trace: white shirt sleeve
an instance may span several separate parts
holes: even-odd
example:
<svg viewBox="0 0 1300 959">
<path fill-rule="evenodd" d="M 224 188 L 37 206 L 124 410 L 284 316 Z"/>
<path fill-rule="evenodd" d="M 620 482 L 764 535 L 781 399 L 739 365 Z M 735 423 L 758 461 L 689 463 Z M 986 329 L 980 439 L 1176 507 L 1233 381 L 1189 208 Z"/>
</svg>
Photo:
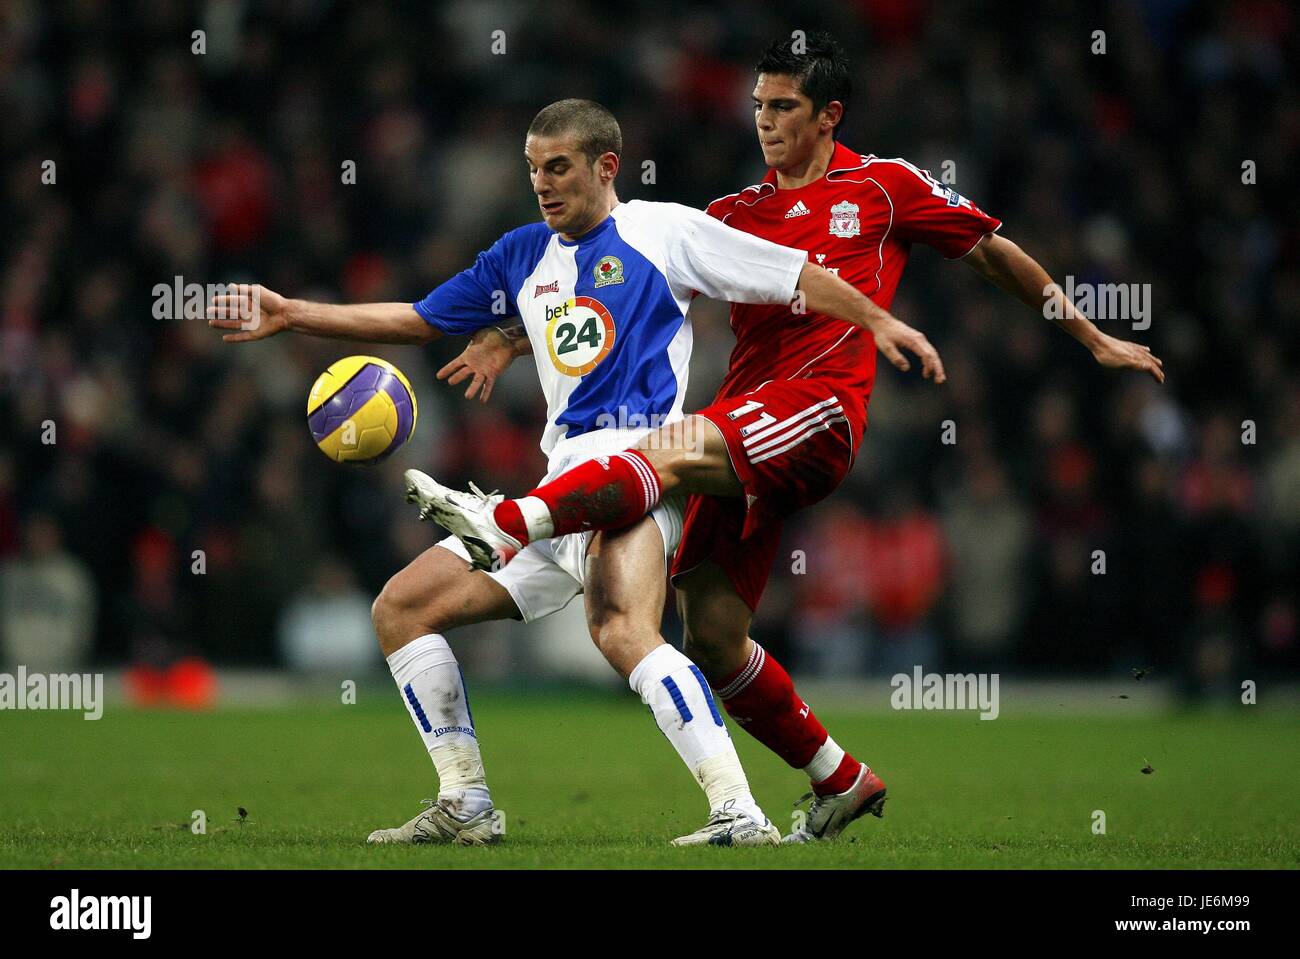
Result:
<svg viewBox="0 0 1300 959">
<path fill-rule="evenodd" d="M 743 303 L 788 304 L 794 297 L 800 273 L 807 262 L 807 252 L 786 247 L 730 227 L 702 211 L 676 204 L 663 204 L 675 209 L 676 222 L 667 239 L 667 262 L 669 283 L 723 301 Z"/>
</svg>

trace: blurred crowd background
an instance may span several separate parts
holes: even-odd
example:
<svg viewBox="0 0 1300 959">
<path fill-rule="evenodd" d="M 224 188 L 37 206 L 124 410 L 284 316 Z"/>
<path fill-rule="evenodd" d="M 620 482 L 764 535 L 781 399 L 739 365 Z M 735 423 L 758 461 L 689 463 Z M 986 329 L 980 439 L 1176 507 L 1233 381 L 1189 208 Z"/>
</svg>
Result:
<svg viewBox="0 0 1300 959">
<path fill-rule="evenodd" d="M 440 536 L 401 501 L 400 471 L 416 464 L 442 478 L 522 493 L 540 477 L 543 407 L 531 362 L 516 363 L 485 407 L 432 378 L 464 342 L 372 350 L 299 336 L 228 346 L 200 319 L 155 320 L 154 285 L 254 279 L 288 295 L 335 301 L 417 300 L 507 229 L 538 218 L 522 157 L 523 134 L 536 109 L 564 96 L 595 97 L 618 115 L 626 140 L 619 196 L 703 204 L 763 177 L 750 111 L 753 65 L 768 42 L 798 29 L 831 29 L 853 56 L 855 89 L 840 139 L 855 149 L 943 170 L 1060 281 L 1151 284 L 1151 329 L 1135 335 L 1122 320 L 1102 328 L 1149 344 L 1165 360 L 1168 384 L 1102 371 L 1074 341 L 964 267 L 922 247 L 914 251 L 893 312 L 927 332 L 945 358 L 951 381 L 940 389 L 882 366 L 865 445 L 845 488 L 788 524 L 789 562 L 779 562 L 753 634 L 802 674 L 987 668 L 1102 677 L 1155 666 L 1194 690 L 1237 689 L 1243 677 L 1296 674 L 1300 522 L 1300 224 L 1293 178 L 1300 161 L 1296 9 L 1284 1 L 996 4 L 909 0 L 804 3 L 559 3 L 104 2 L 11 0 L 0 9 L 3 249 L 0 316 L 0 665 L 169 664 L 195 655 L 216 664 L 379 665 L 368 606 L 387 578 Z M 406 451 L 374 470 L 335 466 L 314 448 L 304 417 L 308 385 L 334 358 L 371 351 L 395 361 L 418 387 L 419 432 Z M 602 665 L 586 637 L 577 603 L 558 622 L 569 652 L 548 656 L 540 628 L 484 626 L 462 656 L 481 673 L 511 680 Z M 724 306 L 698 302 L 688 410 L 708 403 L 732 344 Z M 944 420 L 956 424 L 956 444 L 940 442 Z"/>
</svg>

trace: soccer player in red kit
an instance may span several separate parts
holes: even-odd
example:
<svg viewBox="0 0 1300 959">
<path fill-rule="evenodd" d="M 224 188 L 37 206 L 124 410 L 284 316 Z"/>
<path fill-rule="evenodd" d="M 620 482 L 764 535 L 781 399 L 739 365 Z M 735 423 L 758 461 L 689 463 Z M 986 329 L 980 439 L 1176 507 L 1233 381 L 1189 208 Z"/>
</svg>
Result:
<svg viewBox="0 0 1300 959">
<path fill-rule="evenodd" d="M 669 493 L 691 493 L 672 571 L 685 627 L 686 649 L 738 724 L 811 779 L 813 802 L 804 824 L 787 841 L 830 840 L 864 812 L 880 815 L 886 787 L 876 774 L 837 744 L 799 695 L 786 671 L 747 634 L 775 557 L 785 516 L 826 497 L 846 477 L 863 439 L 878 347 L 898 369 L 909 369 L 886 312 L 870 331 L 829 317 L 800 313 L 798 297 L 793 307 L 732 304 L 730 321 L 737 338 L 728 372 L 712 404 L 678 423 L 663 427 L 620 456 L 587 461 L 518 499 L 496 502 L 474 519 L 474 532 L 504 562 L 526 542 L 586 529 L 614 529 L 633 522 Z M 913 243 L 931 245 L 947 258 L 962 259 L 1001 288 L 1039 312 L 1052 300 L 1059 325 L 1086 346 L 1102 366 L 1142 370 L 1163 382 L 1162 362 L 1145 347 L 1105 335 L 1075 310 L 1041 266 L 1012 242 L 996 235 L 1002 223 L 907 161 L 860 154 L 835 140 L 850 90 L 848 62 L 835 40 L 824 34 L 807 37 L 805 52 L 794 53 L 788 40 L 771 45 L 760 64 L 753 96 L 759 144 L 770 170 L 764 181 L 710 203 L 707 212 L 730 226 L 808 253 L 809 260 L 832 270 L 887 312 Z M 456 382 L 474 371 L 476 386 L 490 387 L 493 365 L 462 360 L 443 369 Z"/>
</svg>

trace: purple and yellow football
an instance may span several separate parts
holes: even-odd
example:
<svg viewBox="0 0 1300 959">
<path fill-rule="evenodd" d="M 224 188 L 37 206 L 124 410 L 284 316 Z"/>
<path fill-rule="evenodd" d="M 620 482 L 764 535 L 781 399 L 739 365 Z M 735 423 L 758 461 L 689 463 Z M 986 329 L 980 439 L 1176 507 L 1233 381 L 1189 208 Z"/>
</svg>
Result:
<svg viewBox="0 0 1300 959">
<path fill-rule="evenodd" d="M 407 378 L 390 362 L 371 356 L 350 356 L 337 361 L 318 377 L 310 390 L 307 409 L 309 425 L 316 443 L 325 454 L 337 462 L 375 464 L 395 453 L 412 435 L 418 417 L 415 395 Z"/>
</svg>

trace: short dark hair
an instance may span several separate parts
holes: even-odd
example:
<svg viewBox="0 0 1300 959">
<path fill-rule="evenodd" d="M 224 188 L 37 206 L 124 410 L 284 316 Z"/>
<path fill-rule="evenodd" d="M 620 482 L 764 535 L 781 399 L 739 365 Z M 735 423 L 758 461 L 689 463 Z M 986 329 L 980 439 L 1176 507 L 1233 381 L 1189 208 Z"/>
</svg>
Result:
<svg viewBox="0 0 1300 959">
<path fill-rule="evenodd" d="M 579 148 L 591 163 L 605 153 L 610 152 L 621 156 L 622 144 L 621 130 L 613 114 L 603 106 L 591 100 L 577 99 L 565 99 L 551 104 L 544 108 L 535 116 L 528 130 L 528 135 L 549 136 L 577 134 Z"/>
<path fill-rule="evenodd" d="M 785 38 L 772 42 L 755 68 L 757 73 L 787 75 L 794 78 L 801 93 L 810 97 L 814 115 L 832 101 L 841 101 L 846 111 L 852 89 L 849 60 L 843 48 L 828 32 L 815 32 L 800 39 L 801 52 L 795 53 L 796 39 Z M 837 134 L 843 118 L 833 131 L 833 136 Z"/>
</svg>

